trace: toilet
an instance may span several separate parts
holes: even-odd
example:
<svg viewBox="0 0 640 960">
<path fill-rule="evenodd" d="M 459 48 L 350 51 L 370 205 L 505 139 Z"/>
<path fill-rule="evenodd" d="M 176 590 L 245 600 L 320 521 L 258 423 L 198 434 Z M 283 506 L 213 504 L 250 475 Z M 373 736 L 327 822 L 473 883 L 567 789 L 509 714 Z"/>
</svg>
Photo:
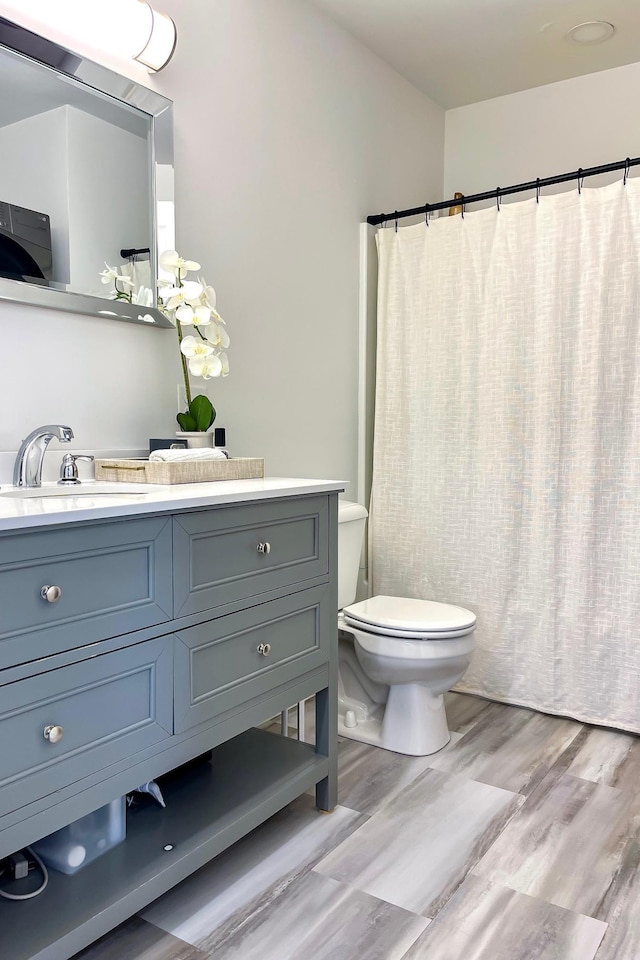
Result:
<svg viewBox="0 0 640 960">
<path fill-rule="evenodd" d="M 401 597 L 377 596 L 355 603 L 358 572 L 367 511 L 359 504 L 340 500 L 338 533 L 339 671 L 339 735 L 411 756 L 427 756 L 443 748 L 450 739 L 445 712 L 443 695 L 463 676 L 474 648 L 475 615 L 464 607 L 432 601 Z"/>
</svg>

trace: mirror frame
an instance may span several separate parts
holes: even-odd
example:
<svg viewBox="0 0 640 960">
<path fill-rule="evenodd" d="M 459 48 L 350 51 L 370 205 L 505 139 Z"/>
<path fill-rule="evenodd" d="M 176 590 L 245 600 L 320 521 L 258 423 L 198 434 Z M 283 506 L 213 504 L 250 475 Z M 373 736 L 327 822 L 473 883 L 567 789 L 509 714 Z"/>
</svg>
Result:
<svg viewBox="0 0 640 960">
<path fill-rule="evenodd" d="M 95 95 L 117 100 L 148 115 L 151 121 L 151 176 L 152 208 L 151 277 L 158 277 L 156 169 L 159 163 L 173 167 L 173 103 L 158 93 L 53 42 L 5 18 L 0 16 L 0 55 L 6 48 L 11 54 L 36 63 L 49 71 L 82 83 Z M 149 307 L 41 286 L 27 282 L 0 277 L 0 301 L 10 302 L 135 323 L 151 327 L 172 327 L 172 322 L 156 307 Z M 153 320 L 143 320 L 143 316 L 151 316 Z"/>
</svg>

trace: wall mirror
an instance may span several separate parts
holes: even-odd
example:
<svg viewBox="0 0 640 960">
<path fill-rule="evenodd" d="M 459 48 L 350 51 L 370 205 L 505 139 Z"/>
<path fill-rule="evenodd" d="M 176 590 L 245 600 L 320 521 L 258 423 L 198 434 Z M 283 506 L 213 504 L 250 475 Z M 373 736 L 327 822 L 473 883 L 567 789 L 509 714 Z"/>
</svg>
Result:
<svg viewBox="0 0 640 960">
<path fill-rule="evenodd" d="M 170 326 L 170 321 L 157 309 L 157 252 L 174 247 L 172 103 L 164 97 L 0 17 L 0 197 L 0 299 L 158 326 Z M 107 265 L 124 277 L 116 285 L 112 276 L 102 277 Z"/>
</svg>

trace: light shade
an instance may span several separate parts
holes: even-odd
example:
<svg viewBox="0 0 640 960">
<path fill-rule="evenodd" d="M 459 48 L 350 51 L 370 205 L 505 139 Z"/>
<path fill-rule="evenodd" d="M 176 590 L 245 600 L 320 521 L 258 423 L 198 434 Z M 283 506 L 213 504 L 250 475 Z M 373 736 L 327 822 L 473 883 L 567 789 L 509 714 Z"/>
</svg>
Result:
<svg viewBox="0 0 640 960">
<path fill-rule="evenodd" d="M 614 35 L 615 31 L 614 25 L 606 21 L 589 21 L 575 25 L 569 30 L 566 36 L 568 40 L 580 45 L 592 45 L 601 43 L 607 41 Z"/>
<path fill-rule="evenodd" d="M 141 6 L 147 9 L 147 24 L 148 34 L 142 50 L 132 58 L 156 72 L 162 69 L 170 60 L 175 50 L 177 39 L 177 30 L 174 22 L 168 15 L 155 11 L 146 0 L 138 0 Z"/>
</svg>

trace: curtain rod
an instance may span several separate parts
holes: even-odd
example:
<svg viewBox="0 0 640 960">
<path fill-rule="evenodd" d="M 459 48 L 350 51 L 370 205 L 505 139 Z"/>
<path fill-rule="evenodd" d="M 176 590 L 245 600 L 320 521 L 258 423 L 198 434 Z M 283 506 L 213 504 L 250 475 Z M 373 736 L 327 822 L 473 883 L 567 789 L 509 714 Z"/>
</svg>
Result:
<svg viewBox="0 0 640 960">
<path fill-rule="evenodd" d="M 498 201 L 505 196 L 533 190 L 538 191 L 543 187 L 576 180 L 580 186 L 585 177 L 621 170 L 625 170 L 625 179 L 630 167 L 640 165 L 640 157 L 632 159 L 628 158 L 620 161 L 588 168 L 579 168 L 577 171 L 518 184 L 503 188 L 497 187 L 492 190 L 467 196 L 461 195 L 454 199 L 425 205 L 407 210 L 371 216 L 367 217 L 367 223 L 375 226 L 390 221 L 396 221 L 402 218 L 427 214 L 434 211 L 491 199 Z"/>
</svg>

